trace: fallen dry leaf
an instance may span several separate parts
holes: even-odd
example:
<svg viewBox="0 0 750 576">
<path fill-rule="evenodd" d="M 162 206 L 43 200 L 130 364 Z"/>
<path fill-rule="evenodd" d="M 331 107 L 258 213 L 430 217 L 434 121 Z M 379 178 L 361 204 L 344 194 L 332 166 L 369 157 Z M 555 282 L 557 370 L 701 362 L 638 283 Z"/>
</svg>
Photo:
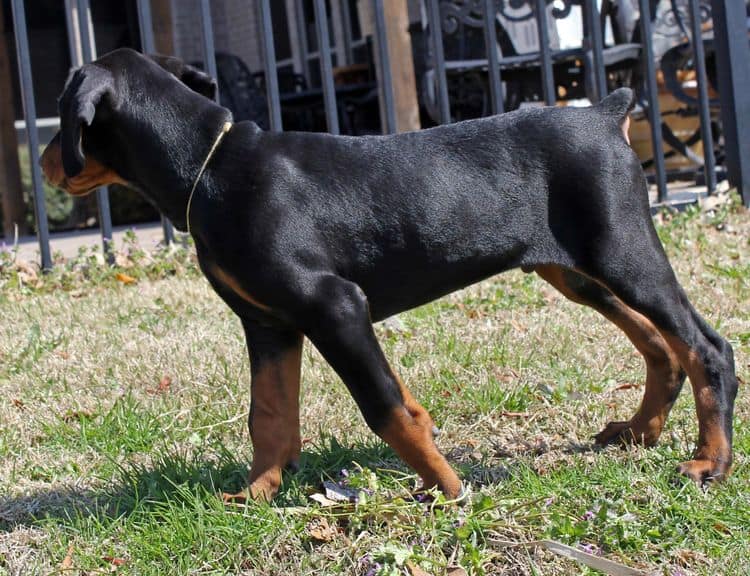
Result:
<svg viewBox="0 0 750 576">
<path fill-rule="evenodd" d="M 124 273 L 119 272 L 115 274 L 116 281 L 117 280 L 125 285 L 129 285 L 137 283 L 137 279 Z"/>
<path fill-rule="evenodd" d="M 432 576 L 431 574 L 423 570 L 422 568 L 410 561 L 406 561 L 406 567 L 410 575 L 411 576 Z"/>
<path fill-rule="evenodd" d="M 73 563 L 73 559 L 74 545 L 70 544 L 67 550 L 66 556 L 64 558 L 60 566 L 60 570 L 68 570 L 72 568 Z"/>
<path fill-rule="evenodd" d="M 530 414 L 522 412 L 515 412 L 505 411 L 500 414 L 504 417 L 515 418 L 526 418 L 530 417 Z"/>
<path fill-rule="evenodd" d="M 22 400 L 18 399 L 13 399 L 12 402 L 15 407 L 20 410 L 22 410 L 25 408 L 25 404 Z"/>
<path fill-rule="evenodd" d="M 447 576 L 468 576 L 466 570 L 461 567 L 449 567 L 447 571 Z"/>
<path fill-rule="evenodd" d="M 106 562 L 107 562 L 115 566 L 121 566 L 126 564 L 127 562 L 124 558 L 112 557 L 108 556 L 104 556 L 102 559 Z"/>
<path fill-rule="evenodd" d="M 641 384 L 629 383 L 625 383 L 618 386 L 614 389 L 616 391 L 633 389 L 637 389 L 641 387 Z"/>
<path fill-rule="evenodd" d="M 339 532 L 335 526 L 331 526 L 326 518 L 318 518 L 310 522 L 307 526 L 307 532 L 312 539 L 321 542 L 329 542 L 333 540 Z"/>
<path fill-rule="evenodd" d="M 150 394 L 162 394 L 166 393 L 170 391 L 172 381 L 170 376 L 166 375 L 161 378 L 161 379 L 156 389 L 150 388 L 146 389 L 146 392 Z"/>
<path fill-rule="evenodd" d="M 731 529 L 725 524 L 721 522 L 715 522 L 713 525 L 714 529 L 715 529 L 720 532 L 726 534 L 731 534 Z"/>
<path fill-rule="evenodd" d="M 81 410 L 79 411 L 69 411 L 65 413 L 62 418 L 64 422 L 68 423 L 85 419 L 91 419 L 95 416 L 93 413 L 87 410 Z"/>
<path fill-rule="evenodd" d="M 166 375 L 160 380 L 160 382 L 158 388 L 159 391 L 164 392 L 168 391 L 170 388 L 172 381 L 170 377 Z"/>
</svg>

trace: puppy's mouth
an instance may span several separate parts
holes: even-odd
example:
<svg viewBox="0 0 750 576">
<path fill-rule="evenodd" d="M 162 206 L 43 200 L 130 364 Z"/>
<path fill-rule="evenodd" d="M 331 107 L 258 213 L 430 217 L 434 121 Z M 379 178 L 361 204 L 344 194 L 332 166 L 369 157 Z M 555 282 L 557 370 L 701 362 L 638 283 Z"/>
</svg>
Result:
<svg viewBox="0 0 750 576">
<path fill-rule="evenodd" d="M 89 181 L 89 179 L 84 177 L 82 179 L 83 174 L 72 178 L 65 176 L 56 179 L 43 171 L 44 181 L 50 186 L 56 189 L 76 197 L 80 197 L 88 195 L 104 184 L 100 184 L 95 181 Z"/>
<path fill-rule="evenodd" d="M 45 179 L 48 184 L 73 196 L 84 196 L 103 186 L 111 184 L 126 184 L 125 180 L 112 170 L 102 164 L 92 157 L 87 157 L 83 171 L 75 176 L 68 177 L 63 168 L 59 146 L 54 139 L 41 156 L 40 163 Z"/>
<path fill-rule="evenodd" d="M 62 182 L 56 183 L 49 182 L 49 184 L 59 190 L 61 190 L 75 197 L 83 197 L 93 192 L 101 186 L 99 185 L 94 185 L 87 188 L 85 187 L 77 187 L 69 182 L 67 176 Z"/>
</svg>

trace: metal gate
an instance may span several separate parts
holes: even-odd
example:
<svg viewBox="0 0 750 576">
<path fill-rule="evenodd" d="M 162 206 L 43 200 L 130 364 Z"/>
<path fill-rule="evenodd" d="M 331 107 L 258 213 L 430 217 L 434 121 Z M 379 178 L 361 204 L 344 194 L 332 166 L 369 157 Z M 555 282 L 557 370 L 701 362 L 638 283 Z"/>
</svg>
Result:
<svg viewBox="0 0 750 576">
<path fill-rule="evenodd" d="M 559 96 L 556 86 L 556 64 L 567 55 L 551 47 L 548 13 L 555 17 L 565 16 L 574 4 L 581 7 L 584 21 L 583 48 L 575 55 L 582 60 L 588 100 L 597 101 L 612 88 L 608 70 L 609 54 L 604 42 L 602 10 L 612 2 L 602 0 L 455 0 L 422 0 L 437 123 L 452 122 L 449 79 L 468 70 L 478 71 L 489 89 L 488 113 L 501 113 L 506 108 L 507 78 L 521 71 L 538 74 L 543 102 L 554 106 Z M 740 189 L 745 204 L 750 206 L 750 55 L 748 44 L 746 6 L 738 0 L 709 0 L 712 12 L 725 161 L 730 183 Z M 41 172 L 38 163 L 39 145 L 24 0 L 12 0 L 13 21 L 17 48 L 19 78 L 27 130 L 35 217 L 43 270 L 52 266 Z M 653 152 L 653 179 L 661 201 L 668 199 L 663 141 L 664 133 L 657 94 L 657 77 L 650 16 L 638 19 L 639 34 L 637 75 L 642 87 L 644 110 L 648 117 Z M 687 14 L 681 14 L 697 83 L 697 96 L 692 103 L 697 109 L 703 146 L 703 171 L 707 192 L 711 193 L 716 187 L 716 166 L 711 129 L 709 86 L 701 28 L 701 5 L 699 0 L 687 0 Z M 247 10 L 258 10 L 270 130 L 283 131 L 270 0 L 247 0 Z M 383 132 L 396 131 L 396 113 L 387 38 L 384 2 L 395 0 L 364 0 L 372 3 L 378 86 L 381 103 Z M 325 0 L 312 0 L 325 114 L 328 131 L 336 135 L 340 132 L 330 43 L 319 40 L 329 37 Z M 71 61 L 77 67 L 96 58 L 88 0 L 65 0 Z M 526 6 L 526 19 L 534 19 L 540 47 L 535 54 L 511 55 L 499 52 L 498 18 L 520 18 L 511 11 Z M 472 26 L 483 31 L 484 56 L 456 63 L 446 60 L 444 38 L 458 26 Z M 202 44 L 206 71 L 217 78 L 210 0 L 199 0 Z M 111 258 L 112 227 L 107 188 L 98 189 L 99 222 L 105 255 Z M 145 52 L 154 52 L 153 28 L 149 0 L 137 0 L 141 45 Z M 649 0 L 637 0 L 641 15 L 651 15 L 653 6 Z M 169 244 L 175 238 L 169 221 L 163 220 L 164 241 Z"/>
</svg>

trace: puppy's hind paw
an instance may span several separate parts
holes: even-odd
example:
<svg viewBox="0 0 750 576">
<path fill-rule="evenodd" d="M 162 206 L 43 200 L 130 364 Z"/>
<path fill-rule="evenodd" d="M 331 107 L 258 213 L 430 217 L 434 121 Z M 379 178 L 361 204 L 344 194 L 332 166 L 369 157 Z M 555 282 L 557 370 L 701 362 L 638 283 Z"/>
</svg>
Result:
<svg viewBox="0 0 750 576">
<path fill-rule="evenodd" d="M 707 488 L 711 483 L 723 481 L 729 473 L 729 467 L 721 463 L 706 459 L 699 459 L 683 462 L 677 468 L 677 472 L 682 475 L 690 479 L 702 488 Z"/>
</svg>

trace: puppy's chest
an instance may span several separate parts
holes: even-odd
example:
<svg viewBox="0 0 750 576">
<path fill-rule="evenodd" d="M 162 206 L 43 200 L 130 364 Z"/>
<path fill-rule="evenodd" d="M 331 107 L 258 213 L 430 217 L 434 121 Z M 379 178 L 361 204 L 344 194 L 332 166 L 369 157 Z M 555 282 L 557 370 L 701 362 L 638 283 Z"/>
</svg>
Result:
<svg viewBox="0 0 750 576">
<path fill-rule="evenodd" d="M 208 259 L 199 255 L 200 264 L 201 268 L 214 289 L 236 313 L 245 316 L 249 312 L 253 315 L 265 316 L 272 313 L 271 306 L 256 294 L 252 286 L 247 282 L 242 280 L 240 276 L 229 267 L 220 264 L 213 260 Z"/>
</svg>

